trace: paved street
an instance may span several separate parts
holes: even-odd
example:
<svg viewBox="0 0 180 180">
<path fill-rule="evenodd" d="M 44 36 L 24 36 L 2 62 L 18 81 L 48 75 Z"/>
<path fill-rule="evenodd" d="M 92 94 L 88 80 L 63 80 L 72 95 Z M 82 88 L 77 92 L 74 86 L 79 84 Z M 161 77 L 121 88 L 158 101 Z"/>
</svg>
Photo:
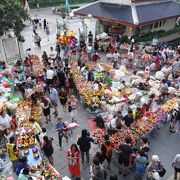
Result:
<svg viewBox="0 0 180 180">
<path fill-rule="evenodd" d="M 168 132 L 168 126 L 164 127 L 162 126 L 159 131 L 158 136 L 150 140 L 150 156 L 154 154 L 159 155 L 161 160 L 167 171 L 166 176 L 161 179 L 166 180 L 172 176 L 173 170 L 171 166 L 174 157 L 180 150 L 180 136 L 175 135 Z M 74 131 L 70 138 L 69 143 L 66 143 L 64 138 L 63 141 L 63 148 L 60 152 L 60 148 L 58 144 L 58 139 L 57 134 L 55 130 L 55 123 L 58 121 L 54 117 L 49 124 L 43 124 L 47 128 L 49 137 L 54 137 L 53 145 L 55 150 L 54 155 L 55 168 L 62 173 L 63 176 L 70 176 L 68 170 L 68 166 L 66 157 L 66 153 L 71 144 L 76 142 L 79 134 L 80 136 L 82 128 L 87 128 L 90 132 L 87 122 L 90 116 L 86 109 L 81 106 L 78 115 L 78 122 L 81 126 Z M 56 38 L 56 17 L 61 23 L 63 19 L 58 16 L 52 14 L 51 9 L 45 9 L 40 9 L 40 11 L 34 10 L 31 11 L 31 15 L 39 14 L 37 16 L 43 19 L 45 17 L 50 24 L 50 30 L 51 34 L 50 37 L 50 41 L 47 41 L 47 38 L 42 28 L 37 31 L 42 38 L 42 47 L 39 51 L 34 45 L 32 41 L 32 36 L 33 34 L 31 25 L 24 30 L 23 34 L 26 40 L 25 45 L 28 49 L 28 46 L 32 47 L 32 51 L 40 56 L 44 50 L 49 52 L 50 46 L 55 46 Z M 58 110 L 59 108 L 59 116 L 65 121 L 71 122 L 71 120 L 68 112 L 63 112 L 62 107 L 59 103 Z M 89 166 L 85 164 L 81 166 L 82 172 L 82 176 L 84 180 L 89 180 Z M 116 161 L 117 159 L 114 154 L 114 159 L 111 168 L 110 173 L 118 174 L 118 165 Z M 124 179 L 129 180 L 133 180 L 134 175 L 133 170 L 129 176 L 125 177 L 119 176 L 119 180 Z M 94 154 L 98 149 L 97 145 L 92 145 L 91 154 L 91 159 Z"/>
</svg>

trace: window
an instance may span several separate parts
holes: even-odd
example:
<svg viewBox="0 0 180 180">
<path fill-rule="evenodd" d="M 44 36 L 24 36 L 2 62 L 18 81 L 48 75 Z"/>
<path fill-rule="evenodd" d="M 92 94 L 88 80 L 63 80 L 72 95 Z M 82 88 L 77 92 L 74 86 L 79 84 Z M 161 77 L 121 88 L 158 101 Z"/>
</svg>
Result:
<svg viewBox="0 0 180 180">
<path fill-rule="evenodd" d="M 150 25 L 151 29 L 153 28 L 153 23 Z"/>
<path fill-rule="evenodd" d="M 163 23 L 161 20 L 159 23 L 159 27 L 160 27 L 164 24 Z"/>
<path fill-rule="evenodd" d="M 166 21 L 165 19 L 163 22 L 163 27 L 165 25 Z"/>
<path fill-rule="evenodd" d="M 154 24 L 154 28 L 158 28 L 158 22 L 155 22 Z"/>
</svg>

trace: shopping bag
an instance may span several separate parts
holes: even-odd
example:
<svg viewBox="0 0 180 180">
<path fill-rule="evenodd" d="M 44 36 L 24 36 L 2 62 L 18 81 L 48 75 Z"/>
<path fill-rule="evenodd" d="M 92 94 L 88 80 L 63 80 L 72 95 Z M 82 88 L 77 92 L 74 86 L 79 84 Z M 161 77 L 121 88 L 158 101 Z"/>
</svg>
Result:
<svg viewBox="0 0 180 180">
<path fill-rule="evenodd" d="M 154 180 L 160 180 L 160 177 L 158 172 L 152 172 L 152 176 Z"/>
<path fill-rule="evenodd" d="M 163 166 L 163 170 L 158 172 L 160 177 L 163 177 L 166 173 L 166 171 L 164 167 Z M 159 163 L 159 167 L 160 169 L 160 164 L 162 163 Z"/>
<path fill-rule="evenodd" d="M 165 175 L 166 171 L 163 167 L 163 170 L 159 172 L 159 176 L 162 177 Z"/>
</svg>

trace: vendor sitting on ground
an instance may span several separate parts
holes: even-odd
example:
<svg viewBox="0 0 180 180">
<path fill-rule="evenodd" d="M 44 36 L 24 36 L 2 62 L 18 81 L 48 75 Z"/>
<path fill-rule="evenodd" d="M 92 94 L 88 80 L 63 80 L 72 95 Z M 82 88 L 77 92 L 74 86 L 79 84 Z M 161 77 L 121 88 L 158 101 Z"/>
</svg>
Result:
<svg viewBox="0 0 180 180">
<path fill-rule="evenodd" d="M 92 60 L 96 62 L 96 61 L 100 60 L 100 56 L 99 56 L 98 52 L 97 52 L 93 55 Z"/>
<path fill-rule="evenodd" d="M 133 125 L 133 120 L 134 122 L 133 117 L 133 115 L 132 117 L 133 113 L 131 109 L 129 109 L 128 111 L 128 115 L 127 113 L 123 118 L 123 120 L 125 124 L 129 129 L 132 123 Z"/>
<path fill-rule="evenodd" d="M 125 81 L 122 81 L 120 85 L 119 84 L 119 89 L 118 90 L 120 91 L 125 89 L 126 88 L 126 84 Z"/>
<path fill-rule="evenodd" d="M 122 119 L 122 115 L 120 111 L 118 111 L 114 118 L 109 122 L 106 124 L 106 127 L 109 135 L 113 135 L 114 134 L 122 129 L 127 129 L 127 126 L 123 123 Z"/>
<path fill-rule="evenodd" d="M 142 90 L 149 90 L 150 88 L 149 82 L 150 78 L 148 77 L 144 83 L 142 81 L 139 85 L 139 89 Z"/>
</svg>

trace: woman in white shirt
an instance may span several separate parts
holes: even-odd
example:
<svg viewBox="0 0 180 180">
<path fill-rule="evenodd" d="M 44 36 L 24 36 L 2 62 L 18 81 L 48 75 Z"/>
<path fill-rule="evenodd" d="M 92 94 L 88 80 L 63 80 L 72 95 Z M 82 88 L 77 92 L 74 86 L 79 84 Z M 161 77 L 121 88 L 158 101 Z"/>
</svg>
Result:
<svg viewBox="0 0 180 180">
<path fill-rule="evenodd" d="M 114 134 L 122 129 L 127 129 L 127 128 L 126 126 L 122 120 L 122 118 L 123 118 L 121 113 L 122 112 L 118 111 L 114 118 L 109 122 L 106 124 L 106 127 L 109 135 L 113 135 Z"/>
<path fill-rule="evenodd" d="M 4 135 L 5 131 L 10 128 L 11 117 L 7 114 L 5 110 L 4 110 L 0 112 L 0 135 Z"/>
</svg>

